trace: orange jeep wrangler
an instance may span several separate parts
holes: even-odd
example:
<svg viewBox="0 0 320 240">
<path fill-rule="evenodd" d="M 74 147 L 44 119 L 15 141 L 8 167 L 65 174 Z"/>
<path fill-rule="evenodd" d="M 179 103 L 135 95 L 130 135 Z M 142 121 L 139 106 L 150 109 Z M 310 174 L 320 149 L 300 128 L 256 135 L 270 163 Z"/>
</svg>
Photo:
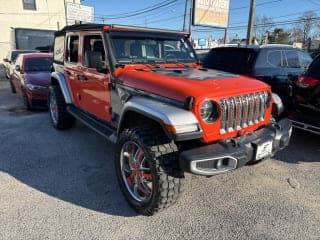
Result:
<svg viewBox="0 0 320 240">
<path fill-rule="evenodd" d="M 253 164 L 269 158 L 288 145 L 292 130 L 290 121 L 286 119 L 276 122 L 273 116 L 282 110 L 281 100 L 271 92 L 270 87 L 264 83 L 250 78 L 224 72 L 206 69 L 200 66 L 195 53 L 189 41 L 189 35 L 185 32 L 115 25 L 86 24 L 68 26 L 55 34 L 53 69 L 49 94 L 49 111 L 53 126 L 60 130 L 72 128 L 76 118 L 105 137 L 115 144 L 114 164 L 121 189 L 129 204 L 138 212 L 145 215 L 151 215 L 174 204 L 183 190 L 184 173 L 211 176 L 228 172 L 248 164 Z"/>
</svg>

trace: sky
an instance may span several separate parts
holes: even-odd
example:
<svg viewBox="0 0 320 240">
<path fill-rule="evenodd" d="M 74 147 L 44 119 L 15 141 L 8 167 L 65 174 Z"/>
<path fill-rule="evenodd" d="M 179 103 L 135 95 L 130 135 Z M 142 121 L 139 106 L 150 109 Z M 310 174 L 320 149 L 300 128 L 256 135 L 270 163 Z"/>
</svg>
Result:
<svg viewBox="0 0 320 240">
<path fill-rule="evenodd" d="M 83 5 L 93 6 L 95 9 L 95 21 L 99 23 L 107 23 L 133 25 L 169 29 L 182 30 L 183 26 L 183 17 L 185 0 L 177 0 L 171 4 L 153 11 L 133 16 L 126 17 L 126 14 L 134 12 L 156 4 L 169 1 L 161 0 L 82 0 Z M 256 0 L 256 16 L 265 16 L 272 18 L 274 22 L 278 22 L 298 19 L 305 11 L 314 10 L 320 17 L 320 0 Z M 230 0 L 229 28 L 228 33 L 228 38 L 246 38 L 246 27 L 248 20 L 250 0 Z M 224 34 L 224 29 L 198 27 L 193 27 L 192 36 L 194 39 L 199 38 L 207 38 L 211 36 L 215 39 L 223 38 Z M 188 26 L 189 22 L 189 13 L 190 7 L 188 3 L 188 8 L 186 25 Z M 290 24 L 286 25 L 281 24 L 277 27 L 288 28 L 293 27 Z"/>
</svg>

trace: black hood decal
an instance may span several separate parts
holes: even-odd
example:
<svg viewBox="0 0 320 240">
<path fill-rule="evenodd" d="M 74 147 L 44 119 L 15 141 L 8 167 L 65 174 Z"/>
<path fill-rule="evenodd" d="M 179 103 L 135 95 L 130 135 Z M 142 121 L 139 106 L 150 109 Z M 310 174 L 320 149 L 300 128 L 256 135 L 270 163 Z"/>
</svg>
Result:
<svg viewBox="0 0 320 240">
<path fill-rule="evenodd" d="M 191 68 L 161 68 L 154 70 L 153 71 L 162 75 L 172 76 L 175 77 L 193 80 L 197 80 L 201 81 L 206 80 L 213 80 L 229 78 L 234 78 L 238 77 L 238 75 L 216 70 L 211 70 L 204 68 L 197 69 L 193 68 L 189 67 Z"/>
</svg>

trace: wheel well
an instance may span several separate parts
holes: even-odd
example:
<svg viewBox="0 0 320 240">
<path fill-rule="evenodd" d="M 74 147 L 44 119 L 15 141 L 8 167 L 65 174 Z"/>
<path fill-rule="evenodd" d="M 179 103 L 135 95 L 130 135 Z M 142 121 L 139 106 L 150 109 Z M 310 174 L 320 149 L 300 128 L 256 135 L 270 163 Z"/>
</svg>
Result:
<svg viewBox="0 0 320 240">
<path fill-rule="evenodd" d="M 168 132 L 164 130 L 162 125 L 160 123 L 153 119 L 140 113 L 130 110 L 125 113 L 125 115 L 121 118 L 123 119 L 120 124 L 119 129 L 119 133 L 120 133 L 125 129 L 126 129 L 138 126 L 147 125 L 155 128 L 162 129 L 162 131 L 164 131 L 167 136 L 171 138 L 168 133 Z"/>
</svg>

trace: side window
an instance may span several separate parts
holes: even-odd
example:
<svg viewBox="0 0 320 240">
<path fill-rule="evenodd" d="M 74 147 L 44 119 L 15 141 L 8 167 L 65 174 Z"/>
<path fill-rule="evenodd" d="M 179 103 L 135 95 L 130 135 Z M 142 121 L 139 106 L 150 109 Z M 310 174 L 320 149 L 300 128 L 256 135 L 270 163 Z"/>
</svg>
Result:
<svg viewBox="0 0 320 240">
<path fill-rule="evenodd" d="M 292 68 L 300 68 L 301 66 L 299 61 L 298 52 L 294 50 L 286 50 L 284 51 L 286 56 L 287 62 L 287 67 Z"/>
<path fill-rule="evenodd" d="M 84 43 L 83 52 L 84 56 L 83 65 L 87 67 L 92 68 L 100 69 L 106 64 L 105 61 L 105 52 L 102 39 L 100 35 L 86 35 L 88 36 L 84 36 Z"/>
<path fill-rule="evenodd" d="M 281 52 L 280 50 L 277 50 L 273 51 L 269 51 L 267 55 L 267 62 L 271 65 L 275 67 L 281 67 L 283 66 L 282 61 L 282 57 Z"/>
<path fill-rule="evenodd" d="M 64 53 L 64 46 L 65 36 L 59 36 L 55 38 L 54 45 L 54 61 L 59 63 L 63 63 Z"/>
<path fill-rule="evenodd" d="M 79 42 L 79 36 L 75 36 L 73 35 L 68 37 L 68 49 L 67 53 L 66 60 L 71 63 L 76 63 L 78 62 L 78 58 Z"/>
</svg>

